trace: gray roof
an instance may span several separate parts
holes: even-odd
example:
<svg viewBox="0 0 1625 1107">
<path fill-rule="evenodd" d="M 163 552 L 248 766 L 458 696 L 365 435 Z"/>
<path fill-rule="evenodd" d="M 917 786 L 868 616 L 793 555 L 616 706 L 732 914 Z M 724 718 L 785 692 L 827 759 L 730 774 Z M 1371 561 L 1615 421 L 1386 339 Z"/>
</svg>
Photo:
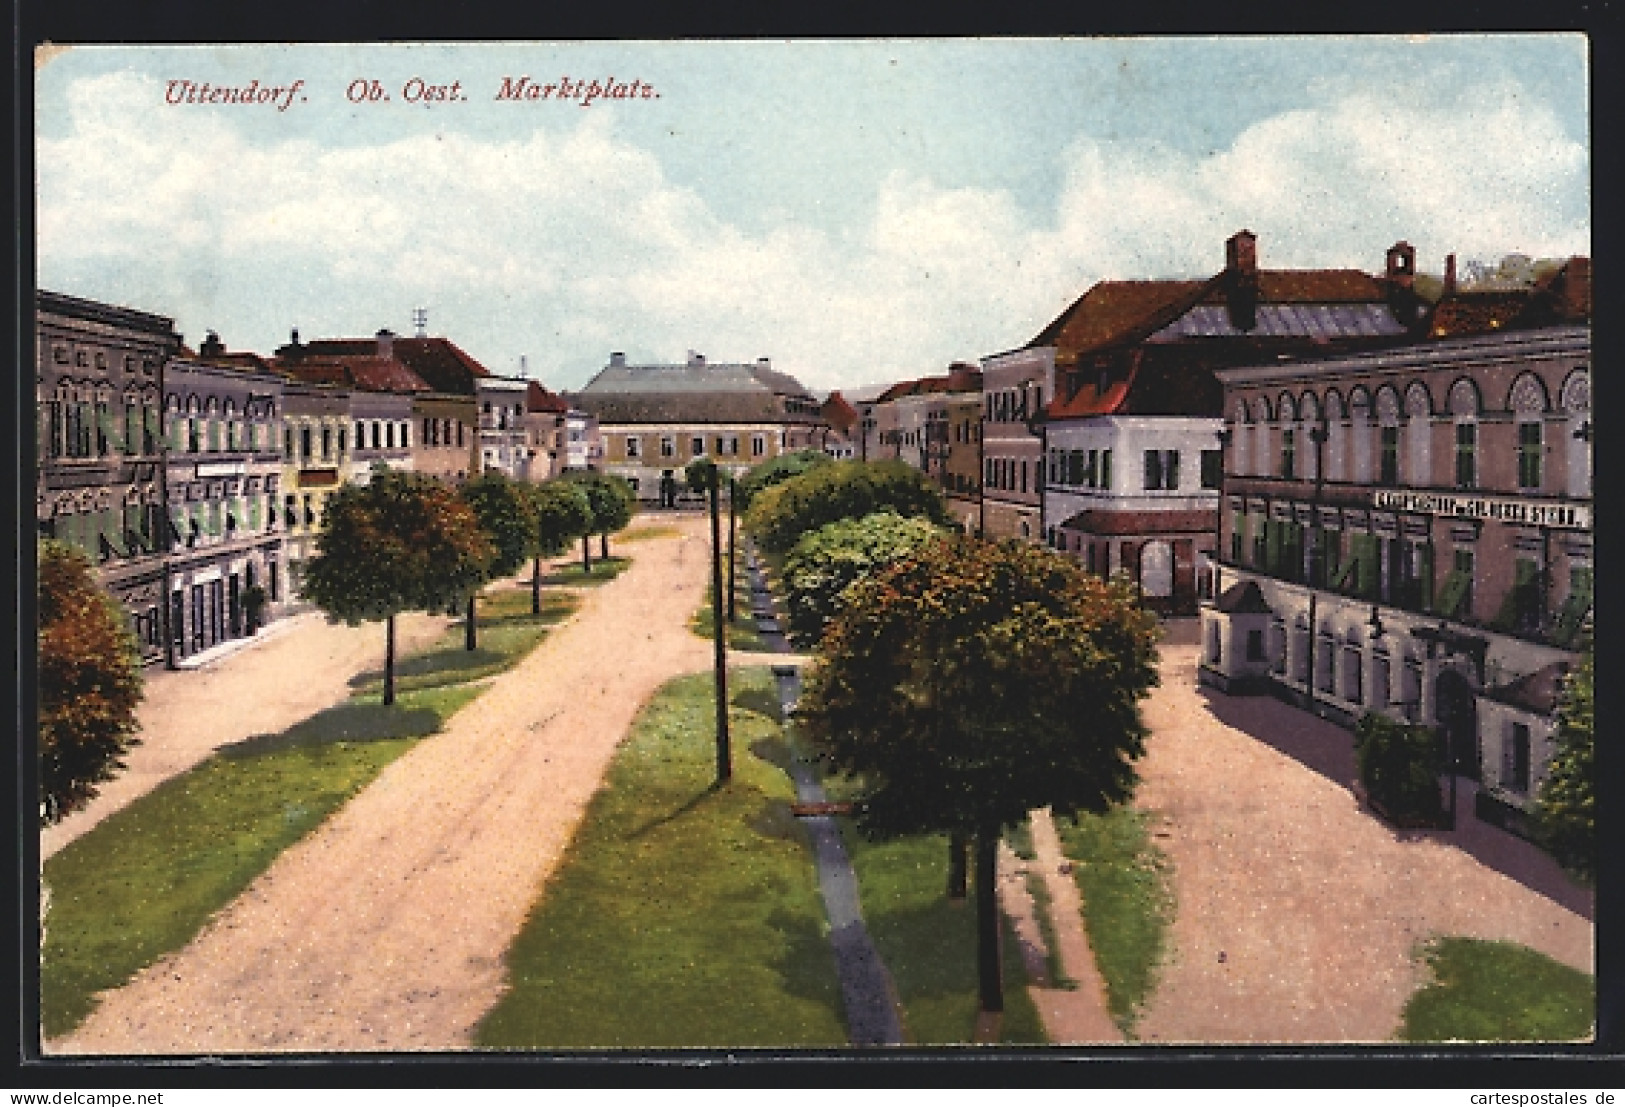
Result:
<svg viewBox="0 0 1625 1107">
<path fill-rule="evenodd" d="M 791 376 L 759 364 L 691 363 L 673 365 L 609 366 L 601 370 L 578 394 L 583 398 L 661 394 L 696 394 L 739 393 L 788 396 L 816 401 L 815 397 Z"/>
<path fill-rule="evenodd" d="M 1154 334 L 1150 341 L 1167 341 L 1193 337 L 1286 337 L 1321 336 L 1329 338 L 1397 336 L 1406 333 L 1407 329 L 1387 305 L 1372 303 L 1339 303 L 1335 304 L 1259 304 L 1256 310 L 1257 326 L 1251 331 L 1238 331 L 1231 323 L 1228 310 L 1224 305 L 1196 305 L 1171 324 Z"/>
</svg>

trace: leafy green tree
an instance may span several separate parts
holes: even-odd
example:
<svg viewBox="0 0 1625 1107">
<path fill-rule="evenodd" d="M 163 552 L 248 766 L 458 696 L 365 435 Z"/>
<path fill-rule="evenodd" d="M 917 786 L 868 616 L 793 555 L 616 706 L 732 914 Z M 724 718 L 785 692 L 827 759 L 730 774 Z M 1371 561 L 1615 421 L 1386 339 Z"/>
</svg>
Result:
<svg viewBox="0 0 1625 1107">
<path fill-rule="evenodd" d="M 821 451 L 808 449 L 781 455 L 751 468 L 737 483 L 735 493 L 740 511 L 748 509 L 752 498 L 763 489 L 782 483 L 811 470 L 833 463 L 833 459 Z"/>
<path fill-rule="evenodd" d="M 1558 708 L 1557 745 L 1534 806 L 1536 839 L 1566 868 L 1585 882 L 1595 881 L 1598 860 L 1595 827 L 1594 671 L 1594 647 L 1587 638 L 1578 666 L 1566 676 Z"/>
<path fill-rule="evenodd" d="M 827 628 L 797 714 L 836 772 L 849 776 L 860 792 L 860 827 L 874 835 L 945 832 L 976 838 L 979 956 L 982 1008 L 1002 1010 L 995 897 L 997 839 L 1036 808 L 1048 806 L 1061 815 L 1103 811 L 1131 797 L 1146 733 L 1138 705 L 1156 683 L 1155 620 L 1137 604 L 1130 585 L 1089 575 L 1060 554 L 1032 544 L 954 536 L 929 542 L 855 583 Z"/>
<path fill-rule="evenodd" d="M 73 547 L 49 539 L 38 544 L 38 743 L 40 824 L 50 826 L 85 806 L 100 793 L 98 785 L 113 778 L 129 749 L 138 742 L 136 712 L 143 691 L 138 648 L 119 604 L 100 587 L 89 559 Z"/>
<path fill-rule="evenodd" d="M 783 578 L 786 586 L 790 635 L 799 648 L 815 647 L 828 620 L 836 613 L 841 596 L 848 587 L 877 568 L 893 562 L 944 531 L 924 518 L 905 518 L 888 510 L 856 519 L 839 520 L 804 535 L 785 558 Z"/>
<path fill-rule="evenodd" d="M 1443 749 L 1436 732 L 1430 727 L 1400 723 L 1376 713 L 1367 713 L 1357 725 L 1354 738 L 1358 776 L 1370 799 L 1392 819 L 1435 822 L 1442 816 L 1443 808 L 1438 780 L 1445 767 Z"/>
<path fill-rule="evenodd" d="M 532 560 L 532 614 L 540 614 L 540 558 L 555 556 L 564 552 L 576 538 L 589 535 L 595 520 L 587 493 L 577 483 L 557 479 L 537 484 L 524 485 L 531 502 L 536 521 L 536 539 Z"/>
<path fill-rule="evenodd" d="M 395 616 L 411 610 L 438 612 L 453 610 L 484 580 L 496 553 L 473 511 L 454 491 L 431 477 L 417 473 L 379 472 L 365 486 L 348 485 L 329 496 L 315 555 L 305 565 L 302 594 L 334 618 L 352 625 L 381 619 L 386 622 L 384 705 L 394 703 Z"/>
<path fill-rule="evenodd" d="M 691 460 L 684 470 L 685 483 L 690 491 L 704 494 L 710 489 L 713 476 L 718 473 L 718 466 L 709 458 L 702 457 Z"/>
<path fill-rule="evenodd" d="M 904 517 L 921 517 L 946 526 L 950 521 L 944 500 L 923 473 L 902 461 L 877 462 L 843 461 L 814 467 L 802 474 L 762 490 L 754 496 L 745 519 L 746 528 L 769 553 L 786 553 L 804 533 L 843 518 L 859 518 L 887 508 Z"/>
<path fill-rule="evenodd" d="M 563 479 L 576 484 L 587 496 L 593 516 L 589 532 L 600 535 L 600 557 L 609 558 L 608 536 L 623 529 L 630 523 L 636 508 L 636 497 L 627 481 L 615 475 L 586 471 L 574 471 L 564 475 Z"/>
<path fill-rule="evenodd" d="M 534 556 L 538 542 L 538 523 L 532 498 L 525 490 L 525 486 L 496 471 L 488 471 L 466 483 L 459 490 L 463 500 L 473 512 L 494 553 L 486 571 L 490 577 L 502 577 L 516 572 L 526 559 Z M 476 588 L 467 597 L 465 624 L 465 649 L 472 651 L 477 647 Z"/>
</svg>

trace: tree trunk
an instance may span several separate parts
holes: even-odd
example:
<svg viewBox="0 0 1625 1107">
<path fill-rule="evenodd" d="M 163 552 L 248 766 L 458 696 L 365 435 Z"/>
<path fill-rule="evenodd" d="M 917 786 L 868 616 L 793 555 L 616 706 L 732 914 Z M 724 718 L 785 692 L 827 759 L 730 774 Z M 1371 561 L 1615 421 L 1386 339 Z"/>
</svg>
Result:
<svg viewBox="0 0 1625 1107">
<path fill-rule="evenodd" d="M 997 831 L 984 829 L 976 838 L 977 871 L 976 880 L 976 903 L 978 942 L 978 973 L 981 1010 L 985 1012 L 1003 1012 L 1000 946 L 1000 924 L 996 893 L 996 864 L 998 837 Z"/>
<path fill-rule="evenodd" d="M 533 557 L 533 572 L 531 584 L 532 615 L 540 615 L 540 564 L 539 557 Z"/>
<path fill-rule="evenodd" d="M 969 843 L 967 836 L 963 832 L 955 831 L 950 836 L 948 882 L 947 893 L 950 900 L 963 901 L 968 897 L 968 876 L 967 855 Z"/>
<path fill-rule="evenodd" d="M 582 535 L 582 546 L 583 566 L 584 572 L 590 574 L 592 562 L 591 562 L 590 539 L 590 535 Z"/>
<path fill-rule="evenodd" d="M 470 592 L 467 602 L 465 625 L 465 650 L 473 652 L 477 647 L 476 598 L 477 592 Z"/>
<path fill-rule="evenodd" d="M 600 533 L 600 555 L 601 559 L 607 561 L 610 555 L 608 540 L 608 531 Z"/>
<path fill-rule="evenodd" d="M 394 671 L 395 659 L 395 615 L 389 615 L 386 621 L 386 649 L 383 696 L 382 700 L 383 706 L 391 706 L 395 701 Z"/>
</svg>

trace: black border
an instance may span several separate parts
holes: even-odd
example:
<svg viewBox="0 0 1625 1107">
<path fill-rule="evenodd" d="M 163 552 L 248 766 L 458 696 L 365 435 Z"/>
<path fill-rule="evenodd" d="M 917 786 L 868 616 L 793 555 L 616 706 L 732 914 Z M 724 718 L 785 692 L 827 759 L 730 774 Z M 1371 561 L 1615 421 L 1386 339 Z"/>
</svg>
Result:
<svg viewBox="0 0 1625 1107">
<path fill-rule="evenodd" d="M 33 476 L 31 375 L 20 370 L 33 363 L 32 51 L 41 42 L 313 42 L 526 39 L 814 38 L 959 36 L 1329 34 L 1496 31 L 1584 31 L 1592 41 L 1593 255 L 1617 256 L 1620 225 L 1615 197 L 1625 194 L 1617 113 L 1625 77 L 1620 61 L 1621 0 L 1388 1 L 1331 7 L 1281 0 L 1239 4 L 1170 0 L 1085 8 L 1020 0 L 989 11 L 873 3 L 774 8 L 764 3 L 661 6 L 641 0 L 528 8 L 495 0 L 454 3 L 426 0 L 281 0 L 274 4 L 177 0 L 12 0 L 15 254 L 10 283 L 14 379 L 12 480 L 2 485 L 18 527 L 8 563 L 18 590 L 7 616 L 6 659 L 15 674 L 33 669 L 32 525 L 21 515 Z M 1513 1051 L 1486 1047 L 1419 1050 L 1363 1046 L 1292 1049 L 1244 1047 L 1018 1051 L 972 1049 L 818 1054 L 755 1051 L 528 1055 L 281 1055 L 245 1059 L 31 1060 L 23 1035 L 30 1016 L 19 968 L 39 938 L 34 898 L 9 890 L 20 957 L 6 960 L 0 985 L 21 999 L 6 1011 L 17 1052 L 6 1051 L 11 1088 L 157 1088 L 698 1087 L 965 1088 L 1062 1086 L 1099 1087 L 1415 1088 L 1591 1091 L 1625 1086 L 1625 970 L 1618 939 L 1625 881 L 1603 881 L 1597 903 L 1599 1008 L 1597 1045 Z M 1625 372 L 1612 341 L 1616 320 L 1625 319 L 1624 283 L 1605 265 L 1596 275 L 1598 364 L 1610 366 L 1592 374 L 1600 411 L 1613 409 L 1613 372 Z M 22 875 L 37 870 L 38 841 L 25 798 L 32 795 L 30 682 L 18 678 L 16 854 Z M 1597 754 L 1603 796 L 1625 796 L 1625 755 L 1606 728 Z M 1597 594 L 1598 625 L 1625 626 L 1625 591 L 1604 580 Z M 1600 558 L 1610 564 L 1620 516 L 1598 495 L 1596 539 Z M 1625 470 L 1625 450 L 1605 432 L 1595 441 L 1599 482 Z M 1616 803 L 1604 803 L 1598 819 L 1601 842 L 1625 841 L 1625 819 Z M 1597 692 L 1603 718 L 1615 718 L 1620 695 L 1603 679 Z M 1615 655 L 1611 636 L 1598 634 L 1602 669 Z"/>
</svg>

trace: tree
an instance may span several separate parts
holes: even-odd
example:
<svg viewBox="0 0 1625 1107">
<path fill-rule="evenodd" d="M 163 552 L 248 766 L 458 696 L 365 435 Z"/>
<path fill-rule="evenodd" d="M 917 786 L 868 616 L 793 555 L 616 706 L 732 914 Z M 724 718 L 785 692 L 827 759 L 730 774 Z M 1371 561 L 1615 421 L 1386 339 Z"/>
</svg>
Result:
<svg viewBox="0 0 1625 1107">
<path fill-rule="evenodd" d="M 753 467 L 737 482 L 736 491 L 739 509 L 743 511 L 748 508 L 753 497 L 764 489 L 784 482 L 811 470 L 833 463 L 833 459 L 821 451 L 808 449 L 781 455 Z"/>
<path fill-rule="evenodd" d="M 785 558 L 783 577 L 789 611 L 789 632 L 798 648 L 815 647 L 829 619 L 836 613 L 842 593 L 851 585 L 877 568 L 893 562 L 944 531 L 924 518 L 907 519 L 888 510 L 856 519 L 839 520 L 804 535 Z"/>
<path fill-rule="evenodd" d="M 836 772 L 849 776 L 860 791 L 860 827 L 876 836 L 942 832 L 976 838 L 980 991 L 984 1010 L 1002 1010 L 995 889 L 996 842 L 1004 829 L 1019 824 L 1035 808 L 1049 806 L 1059 815 L 1104 811 L 1130 797 L 1137 778 L 1132 763 L 1143 754 L 1145 733 L 1138 703 L 1156 683 L 1155 620 L 1136 603 L 1130 584 L 1089 575 L 1059 553 L 1032 544 L 954 536 L 927 543 L 854 584 L 827 628 L 797 714 Z"/>
<path fill-rule="evenodd" d="M 52 825 L 85 806 L 100 793 L 97 786 L 125 767 L 124 756 L 138 742 L 136 712 L 143 691 L 138 648 L 119 604 L 99 586 L 89 559 L 72 547 L 49 539 L 38 544 L 38 742 L 40 825 Z"/>
<path fill-rule="evenodd" d="M 601 538 L 600 557 L 609 558 L 608 536 L 623 529 L 630 523 L 636 508 L 636 497 L 627 481 L 611 474 L 577 471 L 565 475 L 564 479 L 574 483 L 586 494 L 593 514 L 593 519 L 588 533 L 597 533 Z"/>
<path fill-rule="evenodd" d="M 706 457 L 699 457 L 690 461 L 684 470 L 685 484 L 691 492 L 706 494 L 711 487 L 712 475 L 718 472 L 714 461 Z"/>
<path fill-rule="evenodd" d="M 593 524 L 593 513 L 587 495 L 577 483 L 561 480 L 551 480 L 543 483 L 523 485 L 531 501 L 536 521 L 536 541 L 532 557 L 532 614 L 540 614 L 540 557 L 562 554 L 575 539 L 589 534 Z"/>
<path fill-rule="evenodd" d="M 1583 881 L 1595 881 L 1598 863 L 1595 828 L 1594 665 L 1594 650 L 1588 635 L 1577 667 L 1565 677 L 1558 707 L 1557 745 L 1537 796 L 1534 825 L 1537 839 L 1566 868 Z"/>
<path fill-rule="evenodd" d="M 1371 801 L 1391 820 L 1412 821 L 1436 824 L 1443 812 L 1438 776 L 1445 771 L 1445 757 L 1437 733 L 1430 727 L 1400 723 L 1376 713 L 1367 713 L 1356 726 L 1354 741 L 1359 779 Z"/>
<path fill-rule="evenodd" d="M 901 461 L 873 462 L 843 461 L 816 467 L 756 494 L 746 515 L 746 528 L 769 553 L 786 553 L 804 533 L 843 518 L 859 518 L 887 508 L 904 517 L 920 516 L 945 526 L 951 520 L 940 493 L 920 471 Z"/>
<path fill-rule="evenodd" d="M 452 490 L 431 477 L 416 473 L 378 472 L 365 486 L 346 485 L 329 497 L 315 555 L 305 565 L 302 593 L 332 617 L 352 625 L 381 619 L 386 622 L 384 705 L 394 703 L 395 615 L 411 610 L 452 611 L 484 578 L 496 552 L 471 508 Z"/>
<path fill-rule="evenodd" d="M 506 576 L 517 571 L 527 558 L 532 557 L 538 545 L 538 524 L 532 499 L 520 484 L 495 471 L 489 471 L 462 485 L 460 492 L 463 500 L 473 512 L 494 553 L 486 571 L 492 577 Z M 465 649 L 474 650 L 477 644 L 476 600 L 478 586 L 468 594 L 465 627 Z"/>
</svg>

